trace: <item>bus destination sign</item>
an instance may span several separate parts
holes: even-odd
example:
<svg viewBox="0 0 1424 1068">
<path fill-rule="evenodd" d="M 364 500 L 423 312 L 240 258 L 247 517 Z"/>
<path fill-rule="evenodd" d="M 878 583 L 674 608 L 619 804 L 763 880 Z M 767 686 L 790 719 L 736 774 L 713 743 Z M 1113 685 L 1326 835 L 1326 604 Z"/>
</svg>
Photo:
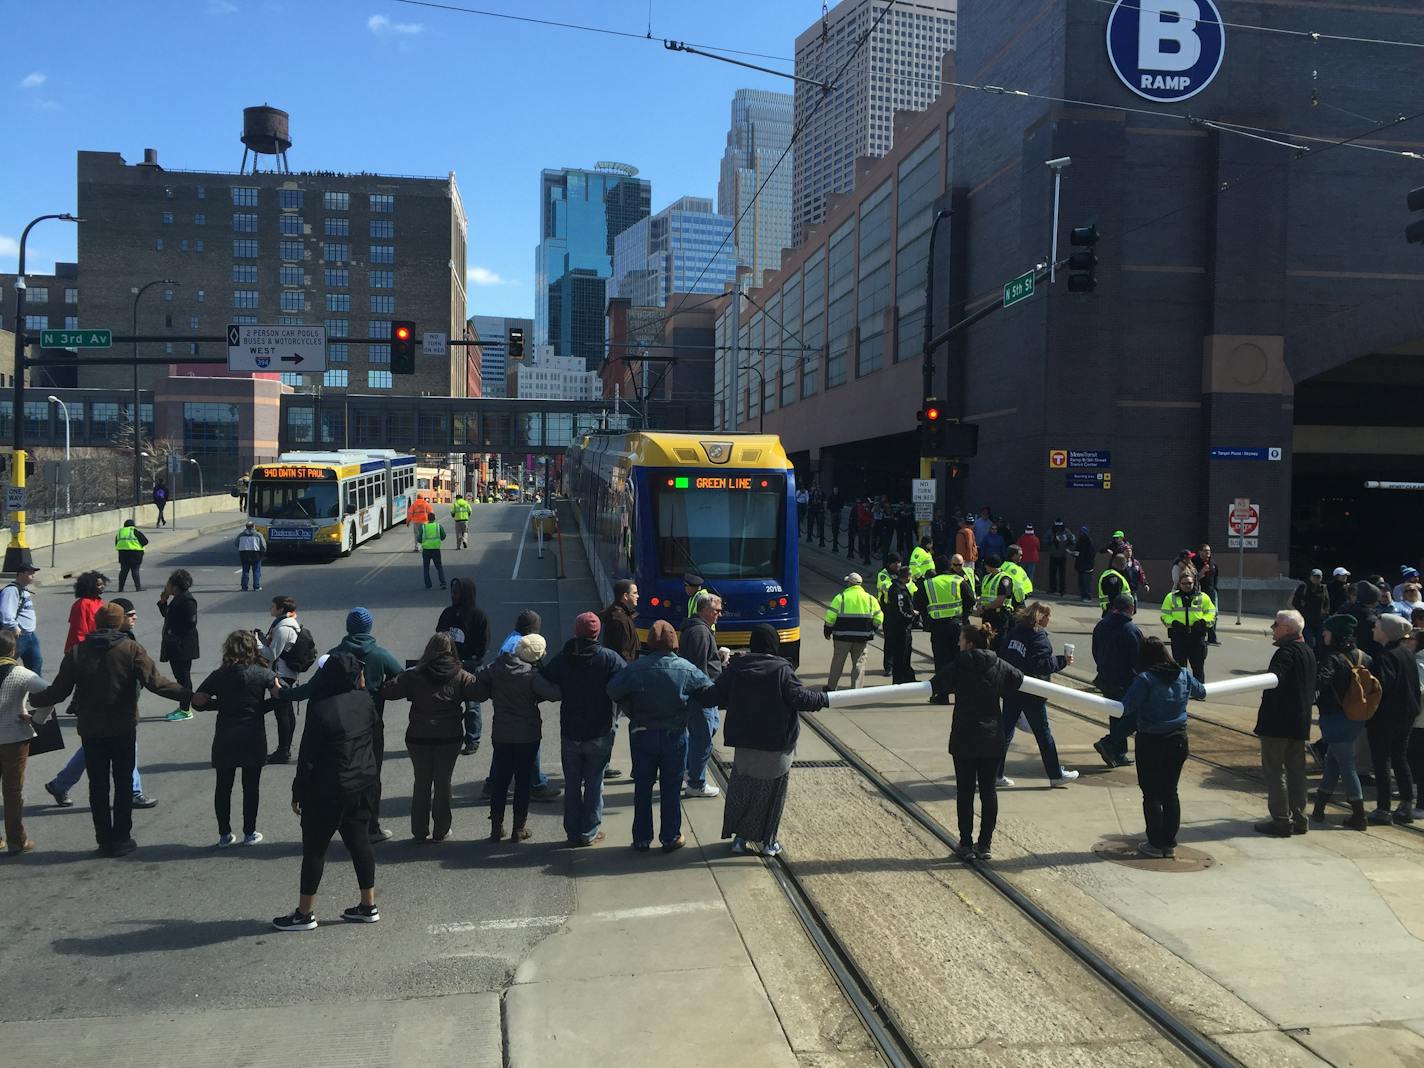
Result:
<svg viewBox="0 0 1424 1068">
<path fill-rule="evenodd" d="M 282 465 L 258 467 L 256 477 L 260 479 L 285 480 L 315 480 L 332 479 L 336 477 L 335 471 L 327 468 L 307 466 Z"/>
</svg>

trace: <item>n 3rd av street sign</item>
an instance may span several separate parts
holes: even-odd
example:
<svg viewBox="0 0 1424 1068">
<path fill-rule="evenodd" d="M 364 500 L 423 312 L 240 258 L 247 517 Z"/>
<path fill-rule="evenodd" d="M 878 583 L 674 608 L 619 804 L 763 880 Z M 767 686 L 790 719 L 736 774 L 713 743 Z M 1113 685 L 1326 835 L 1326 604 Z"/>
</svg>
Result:
<svg viewBox="0 0 1424 1068">
<path fill-rule="evenodd" d="M 231 325 L 227 327 L 229 370 L 243 372 L 320 373 L 326 370 L 326 331 L 324 326 Z"/>
<path fill-rule="evenodd" d="M 41 330 L 40 335 L 40 343 L 42 348 L 112 348 L 112 330 Z"/>
<path fill-rule="evenodd" d="M 1003 306 L 1007 307 L 1033 296 L 1035 283 L 1033 270 L 1022 275 L 1006 283 L 1003 288 Z"/>
</svg>

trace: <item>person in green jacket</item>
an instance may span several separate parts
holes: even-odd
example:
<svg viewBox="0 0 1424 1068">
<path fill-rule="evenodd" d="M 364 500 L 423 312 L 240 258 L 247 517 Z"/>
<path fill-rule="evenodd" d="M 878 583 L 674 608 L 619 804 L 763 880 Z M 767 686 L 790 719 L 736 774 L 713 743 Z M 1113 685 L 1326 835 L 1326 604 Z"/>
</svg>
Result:
<svg viewBox="0 0 1424 1068">
<path fill-rule="evenodd" d="M 470 502 L 466 500 L 462 494 L 457 494 L 451 508 L 451 514 L 456 526 L 457 549 L 468 548 L 467 526 L 472 513 Z"/>
<path fill-rule="evenodd" d="M 441 589 L 446 589 L 447 585 L 441 555 L 441 546 L 447 535 L 444 526 L 432 518 L 420 524 L 416 533 L 422 557 L 424 585 L 427 590 L 432 589 L 430 566 L 433 561 L 437 571 Z"/>
</svg>

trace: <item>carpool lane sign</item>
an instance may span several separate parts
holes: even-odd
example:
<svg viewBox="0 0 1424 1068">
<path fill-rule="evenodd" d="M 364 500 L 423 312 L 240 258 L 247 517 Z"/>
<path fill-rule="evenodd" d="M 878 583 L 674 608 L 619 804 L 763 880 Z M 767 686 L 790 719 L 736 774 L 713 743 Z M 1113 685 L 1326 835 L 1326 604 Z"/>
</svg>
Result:
<svg viewBox="0 0 1424 1068">
<path fill-rule="evenodd" d="M 1224 58 L 1225 44 L 1222 20 L 1214 0 L 1117 0 L 1107 19 L 1106 42 L 1110 61 L 1119 78 L 1135 94 L 1160 104 L 1183 101 L 1203 91 L 1215 79 Z"/>
</svg>

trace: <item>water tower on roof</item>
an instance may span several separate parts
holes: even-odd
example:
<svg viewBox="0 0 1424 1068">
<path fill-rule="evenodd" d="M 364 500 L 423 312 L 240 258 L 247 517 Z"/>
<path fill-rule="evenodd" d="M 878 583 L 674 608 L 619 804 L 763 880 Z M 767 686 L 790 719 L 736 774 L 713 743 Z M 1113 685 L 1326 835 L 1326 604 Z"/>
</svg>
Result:
<svg viewBox="0 0 1424 1068">
<path fill-rule="evenodd" d="M 290 173 L 285 152 L 292 146 L 289 131 L 289 114 L 282 110 L 264 105 L 245 108 L 242 141 L 245 147 L 240 173 L 247 174 L 248 153 L 252 153 L 252 173 L 257 173 L 259 156 L 268 155 L 274 158 L 274 172 Z"/>
</svg>

